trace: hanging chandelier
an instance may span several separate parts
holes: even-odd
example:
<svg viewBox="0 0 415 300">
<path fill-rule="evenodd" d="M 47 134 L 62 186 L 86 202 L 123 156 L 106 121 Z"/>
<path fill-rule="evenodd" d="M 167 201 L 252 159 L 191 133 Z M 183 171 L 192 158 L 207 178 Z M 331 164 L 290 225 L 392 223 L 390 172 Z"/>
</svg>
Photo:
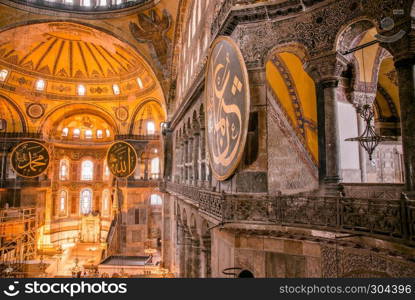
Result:
<svg viewBox="0 0 415 300">
<path fill-rule="evenodd" d="M 374 122 L 374 113 L 372 105 L 366 104 L 357 108 L 357 110 L 360 116 L 364 121 L 366 125 L 365 129 L 359 137 L 351 138 L 346 139 L 345 141 L 355 141 L 359 142 L 360 146 L 363 147 L 369 156 L 369 160 L 372 161 L 373 159 L 373 154 L 379 144 L 386 141 L 394 141 L 397 139 L 394 137 L 382 136 L 378 135 L 375 131 Z"/>
</svg>

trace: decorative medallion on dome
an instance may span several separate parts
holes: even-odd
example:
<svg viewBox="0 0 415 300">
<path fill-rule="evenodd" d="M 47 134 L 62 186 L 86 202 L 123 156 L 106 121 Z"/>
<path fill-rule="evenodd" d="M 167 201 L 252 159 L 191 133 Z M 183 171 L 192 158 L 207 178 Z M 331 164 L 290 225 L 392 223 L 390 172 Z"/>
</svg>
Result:
<svg viewBox="0 0 415 300">
<path fill-rule="evenodd" d="M 41 118 L 44 114 L 44 107 L 40 104 L 36 103 L 32 103 L 28 105 L 27 106 L 26 111 L 28 116 L 33 119 L 37 119 Z"/>
<path fill-rule="evenodd" d="M 128 108 L 124 106 L 123 106 L 113 109 L 115 110 L 115 114 L 118 120 L 124 122 L 125 120 L 126 122 L 129 116 L 128 109 Z"/>
</svg>

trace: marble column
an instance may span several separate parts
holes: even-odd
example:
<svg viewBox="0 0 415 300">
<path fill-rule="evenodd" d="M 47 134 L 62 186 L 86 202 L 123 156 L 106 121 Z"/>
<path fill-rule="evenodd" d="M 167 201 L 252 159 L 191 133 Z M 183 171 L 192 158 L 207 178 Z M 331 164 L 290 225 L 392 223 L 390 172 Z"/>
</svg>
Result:
<svg viewBox="0 0 415 300">
<path fill-rule="evenodd" d="M 207 235 L 203 237 L 202 242 L 202 247 L 201 252 L 202 250 L 203 266 L 203 277 L 206 278 L 210 278 L 211 276 L 211 237 L 208 235 Z"/>
<path fill-rule="evenodd" d="M 200 137 L 199 133 L 195 133 L 194 137 L 193 152 L 193 185 L 197 186 L 199 179 L 199 153 L 200 141 Z"/>
<path fill-rule="evenodd" d="M 185 227 L 184 235 L 184 239 L 183 241 L 185 249 L 185 276 L 183 277 L 189 278 L 191 277 L 192 271 L 192 265 L 193 249 L 191 241 L 191 236 L 190 231 L 186 228 Z"/>
<path fill-rule="evenodd" d="M 194 167 L 193 162 L 193 151 L 194 139 L 192 134 L 189 138 L 188 145 L 188 158 L 187 162 L 188 168 L 188 176 L 187 185 L 192 185 L 194 179 L 193 176 L 193 171 Z"/>
<path fill-rule="evenodd" d="M 201 128 L 200 131 L 200 147 L 199 145 L 200 151 L 199 149 L 200 155 L 199 153 L 200 161 L 200 172 L 199 177 L 202 183 L 202 186 L 207 187 L 206 167 L 206 144 L 205 139 L 206 137 L 204 128 Z"/>
<path fill-rule="evenodd" d="M 399 87 L 400 108 L 401 112 L 401 129 L 403 153 L 405 169 L 405 179 L 406 191 L 415 196 L 415 56 L 411 56 L 411 57 L 400 60 L 395 63 L 396 70 L 398 75 Z"/>
<path fill-rule="evenodd" d="M 325 194 L 338 194 L 338 185 L 341 181 L 340 158 L 340 144 L 338 119 L 337 100 L 338 96 L 342 91 L 339 85 L 342 72 L 346 69 L 347 61 L 344 57 L 337 53 L 332 54 L 312 59 L 305 64 L 305 69 L 315 81 L 317 89 L 317 103 L 319 158 L 319 167 L 320 191 Z"/>
<path fill-rule="evenodd" d="M 191 277 L 194 278 L 200 278 L 200 240 L 198 236 L 196 235 L 192 238 L 191 242 L 192 246 L 192 270 Z"/>
<path fill-rule="evenodd" d="M 182 184 L 186 184 L 188 180 L 188 168 L 187 164 L 188 160 L 188 140 L 185 140 L 184 143 L 184 152 L 185 152 L 183 157 L 183 161 L 184 175 Z"/>
<path fill-rule="evenodd" d="M 324 117 L 320 115 L 319 121 L 324 122 L 324 137 L 325 143 L 323 151 L 323 157 L 321 157 L 325 162 L 325 173 L 323 179 L 325 183 L 332 183 L 336 184 L 341 181 L 340 168 L 340 143 L 339 134 L 338 115 L 336 95 L 339 81 L 338 79 L 327 79 L 320 82 L 320 87 L 322 90 L 323 99 L 321 104 L 324 108 Z"/>
<path fill-rule="evenodd" d="M 186 277 L 185 270 L 186 272 L 186 256 L 185 239 L 185 235 L 184 226 L 180 223 L 178 223 L 177 228 L 177 243 L 176 247 L 179 254 L 179 277 L 182 278 Z"/>
<path fill-rule="evenodd" d="M 148 168 L 149 159 L 147 158 L 145 158 L 144 161 L 144 180 L 148 180 L 149 179 Z"/>
</svg>

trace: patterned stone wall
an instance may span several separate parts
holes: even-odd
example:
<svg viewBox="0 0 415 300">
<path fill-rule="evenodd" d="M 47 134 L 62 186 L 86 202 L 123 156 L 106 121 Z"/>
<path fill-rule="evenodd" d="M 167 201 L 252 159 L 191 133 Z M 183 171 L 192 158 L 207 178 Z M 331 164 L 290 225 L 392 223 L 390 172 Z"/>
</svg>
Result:
<svg viewBox="0 0 415 300">
<path fill-rule="evenodd" d="M 279 113 L 279 108 L 275 105 L 269 105 L 268 116 L 268 182 L 269 194 L 276 194 L 280 193 L 287 194 L 292 194 L 310 191 L 318 187 L 318 176 L 317 171 L 313 163 L 307 159 L 307 155 L 303 145 L 292 131 L 291 127 L 283 114 Z M 269 103 L 275 103 L 275 101 L 269 101 Z"/>
</svg>

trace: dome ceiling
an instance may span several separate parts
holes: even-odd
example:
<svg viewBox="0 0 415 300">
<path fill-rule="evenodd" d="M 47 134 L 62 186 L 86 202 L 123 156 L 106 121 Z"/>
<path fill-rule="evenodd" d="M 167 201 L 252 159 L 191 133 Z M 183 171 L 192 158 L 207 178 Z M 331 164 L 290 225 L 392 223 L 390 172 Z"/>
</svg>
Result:
<svg viewBox="0 0 415 300">
<path fill-rule="evenodd" d="M 61 94 L 77 96 L 77 88 L 79 84 L 85 85 L 87 96 L 116 96 L 134 93 L 141 93 L 154 88 L 156 84 L 149 68 L 140 56 L 128 45 L 110 35 L 88 27 L 72 23 L 57 23 L 35 24 L 9 30 L 0 34 L 0 68 L 8 69 L 10 73 L 7 79 L 7 83 L 19 88 L 36 89 L 36 81 L 41 79 L 46 81 L 44 92 L 55 94 Z M 114 84 L 118 86 L 119 92 L 114 90 Z"/>
</svg>

